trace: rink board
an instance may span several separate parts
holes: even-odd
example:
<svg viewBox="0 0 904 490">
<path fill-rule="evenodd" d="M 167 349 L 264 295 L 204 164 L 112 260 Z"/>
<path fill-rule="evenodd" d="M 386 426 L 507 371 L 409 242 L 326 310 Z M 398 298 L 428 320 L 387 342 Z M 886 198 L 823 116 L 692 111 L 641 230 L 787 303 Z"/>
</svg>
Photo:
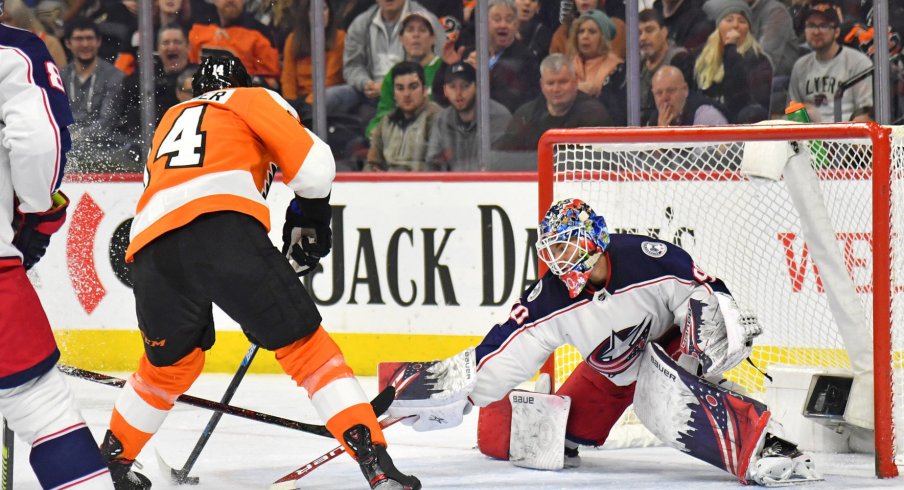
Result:
<svg viewBox="0 0 904 490">
<path fill-rule="evenodd" d="M 424 360 L 444 357 L 475 343 L 496 323 L 504 320 L 523 287 L 536 278 L 536 254 L 533 248 L 537 218 L 537 188 L 534 174 L 426 174 L 414 175 L 344 174 L 334 184 L 331 202 L 334 208 L 334 249 L 322 263 L 324 268 L 308 284 L 324 318 L 324 326 L 335 334 L 353 368 L 360 374 L 373 374 L 379 360 Z M 121 257 L 130 219 L 142 188 L 141 181 L 91 182 L 82 179 L 64 184 L 72 203 L 68 221 L 52 242 L 47 255 L 31 275 L 56 330 L 67 362 L 100 369 L 125 370 L 133 368 L 142 347 L 137 332 L 132 293 Z M 216 310 L 217 344 L 209 356 L 208 371 L 228 371 L 234 369 L 248 345 L 236 324 Z M 279 244 L 283 220 L 282 213 L 292 194 L 285 186 L 275 183 L 268 199 L 271 204 L 271 238 Z M 773 266 L 772 283 L 756 287 L 786 289 L 790 296 L 812 293 L 792 291 L 789 265 L 783 260 Z M 260 356 L 252 370 L 273 373 L 279 369 L 270 356 Z M 609 221 L 612 228 L 647 228 L 647 223 L 621 223 L 613 216 Z M 837 182 L 855 192 L 862 191 L 857 183 Z M 661 210 L 670 203 L 651 203 L 652 210 Z M 766 332 L 760 345 L 775 344 Z M 680 223 L 685 229 L 695 227 L 695 223 Z M 777 244 L 782 230 L 775 230 Z M 814 280 L 811 270 L 805 280 Z"/>
</svg>

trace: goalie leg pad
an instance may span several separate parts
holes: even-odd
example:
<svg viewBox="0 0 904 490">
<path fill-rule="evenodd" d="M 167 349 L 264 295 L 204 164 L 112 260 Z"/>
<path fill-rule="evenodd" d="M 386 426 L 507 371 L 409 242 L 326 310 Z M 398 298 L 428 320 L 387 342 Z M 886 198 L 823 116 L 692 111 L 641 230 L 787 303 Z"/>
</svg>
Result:
<svg viewBox="0 0 904 490">
<path fill-rule="evenodd" d="M 739 395 L 692 375 L 679 367 L 657 343 L 650 343 L 645 350 L 640 369 L 634 401 L 636 414 L 642 423 L 664 443 L 735 475 L 743 483 L 747 483 L 747 470 L 762 442 L 770 415 L 765 405 L 755 400 Z"/>
<path fill-rule="evenodd" d="M 553 470 L 563 469 L 564 464 L 565 429 L 570 405 L 570 398 L 562 396 L 515 390 L 508 395 L 512 408 L 511 439 L 509 458 L 513 465 L 534 469 Z"/>
</svg>

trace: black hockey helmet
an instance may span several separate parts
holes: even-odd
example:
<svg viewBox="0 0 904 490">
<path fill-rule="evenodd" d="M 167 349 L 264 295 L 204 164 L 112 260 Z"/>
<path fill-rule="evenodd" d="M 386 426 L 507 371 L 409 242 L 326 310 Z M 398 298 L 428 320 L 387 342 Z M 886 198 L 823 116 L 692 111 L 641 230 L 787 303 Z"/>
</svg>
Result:
<svg viewBox="0 0 904 490">
<path fill-rule="evenodd" d="M 252 87 L 252 80 L 241 61 L 230 52 L 222 50 L 203 50 L 202 55 L 202 62 L 192 81 L 192 95 L 196 97 L 209 91 L 227 88 L 244 87 Z"/>
</svg>

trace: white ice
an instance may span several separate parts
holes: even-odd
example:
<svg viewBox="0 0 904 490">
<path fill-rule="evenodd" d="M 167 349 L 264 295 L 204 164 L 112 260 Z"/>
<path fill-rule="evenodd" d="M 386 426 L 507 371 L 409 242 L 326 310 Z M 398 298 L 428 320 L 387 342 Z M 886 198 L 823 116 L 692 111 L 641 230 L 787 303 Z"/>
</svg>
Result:
<svg viewBox="0 0 904 490">
<path fill-rule="evenodd" d="M 669 448 L 602 450 L 582 448 L 583 466 L 577 470 L 541 471 L 513 467 L 506 461 L 493 460 L 481 454 L 476 447 L 476 410 L 459 427 L 449 430 L 419 433 L 399 424 L 385 431 L 390 443 L 390 453 L 400 470 L 416 475 L 426 488 L 509 489 L 608 488 L 639 489 L 744 489 L 728 474 Z M 225 415 L 190 473 L 201 478 L 197 490 L 264 489 L 277 478 L 323 454 L 337 445 L 336 441 Z M 155 489 L 192 488 L 173 484 L 161 473 L 154 455 L 156 449 L 171 467 L 181 468 L 212 412 L 178 404 L 159 431 L 138 458 Z M 231 402 L 235 405 L 305 422 L 319 422 L 303 391 L 284 375 L 248 375 Z M 841 489 L 904 488 L 903 479 L 877 480 L 873 474 L 874 461 L 871 455 L 841 454 L 815 454 L 815 460 L 826 481 L 803 486 L 815 490 Z M 298 488 L 335 489 L 366 489 L 367 485 L 356 464 L 345 454 L 298 481 Z M 72 380 L 84 415 L 97 439 L 101 437 L 106 427 L 118 389 L 79 380 Z M 218 401 L 232 376 L 227 374 L 203 374 L 188 393 Z M 19 441 L 15 452 L 14 489 L 32 490 L 40 488 L 28 465 L 28 449 Z M 376 378 L 363 377 L 360 381 L 370 396 L 376 395 Z"/>
</svg>

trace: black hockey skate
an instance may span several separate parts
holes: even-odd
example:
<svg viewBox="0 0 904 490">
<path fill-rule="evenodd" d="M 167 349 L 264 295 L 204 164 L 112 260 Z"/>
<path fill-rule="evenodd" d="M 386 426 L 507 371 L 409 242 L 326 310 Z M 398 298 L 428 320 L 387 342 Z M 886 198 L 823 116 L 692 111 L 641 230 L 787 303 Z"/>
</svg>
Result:
<svg viewBox="0 0 904 490">
<path fill-rule="evenodd" d="M 387 490 L 417 490 L 421 488 L 420 481 L 414 476 L 402 474 L 394 465 L 392 460 L 387 451 L 385 446 L 378 444 L 374 444 L 371 440 L 370 430 L 362 423 L 351 428 L 344 433 L 344 438 L 347 445 L 353 449 L 362 471 L 372 489 Z"/>
<path fill-rule="evenodd" d="M 133 460 L 126 459 L 120 456 L 123 451 L 122 444 L 109 429 L 105 434 L 103 442 L 100 448 L 101 453 L 107 463 L 116 490 L 146 490 L 151 488 L 151 481 L 145 476 L 132 470 Z"/>
</svg>

